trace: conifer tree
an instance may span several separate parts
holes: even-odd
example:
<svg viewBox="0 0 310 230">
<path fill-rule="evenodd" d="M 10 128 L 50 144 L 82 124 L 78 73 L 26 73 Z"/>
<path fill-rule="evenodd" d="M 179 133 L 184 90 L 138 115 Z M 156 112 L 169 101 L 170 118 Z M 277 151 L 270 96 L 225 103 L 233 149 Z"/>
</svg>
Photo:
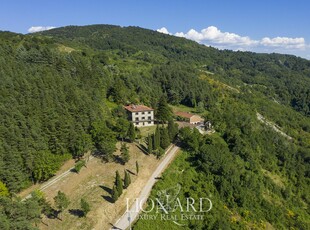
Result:
<svg viewBox="0 0 310 230">
<path fill-rule="evenodd" d="M 135 128 L 132 122 L 131 121 L 129 126 L 127 135 L 129 140 L 131 141 L 129 142 L 133 142 L 135 140 L 136 134 Z"/>
<path fill-rule="evenodd" d="M 170 144 L 170 140 L 167 128 L 162 127 L 160 130 L 160 146 L 162 149 L 166 149 L 169 145 Z"/>
<path fill-rule="evenodd" d="M 154 150 L 158 150 L 158 149 L 160 146 L 160 130 L 158 125 L 156 128 L 156 130 L 154 136 Z"/>
<path fill-rule="evenodd" d="M 171 108 L 169 107 L 165 96 L 162 96 L 160 99 L 158 106 L 157 115 L 157 119 L 163 123 L 171 119 L 172 113 Z"/>
<path fill-rule="evenodd" d="M 111 196 L 114 203 L 118 200 L 119 196 L 118 191 L 116 186 L 114 185 L 113 187 Z"/>
<path fill-rule="evenodd" d="M 128 186 L 130 185 L 131 182 L 130 175 L 125 169 L 124 174 L 124 187 L 125 189 L 129 187 Z"/>
<path fill-rule="evenodd" d="M 173 142 L 175 138 L 178 133 L 178 124 L 174 123 L 173 119 L 170 119 L 168 122 L 168 132 L 170 140 L 170 142 Z"/>
<path fill-rule="evenodd" d="M 84 218 L 90 210 L 90 206 L 88 202 L 83 198 L 82 198 L 80 202 L 81 208 L 81 209 L 83 212 Z"/>
<path fill-rule="evenodd" d="M 115 185 L 117 189 L 118 193 L 118 197 L 119 196 L 122 194 L 123 190 L 123 185 L 122 180 L 118 171 L 116 171 Z"/>
<path fill-rule="evenodd" d="M 61 213 L 69 206 L 70 202 L 68 198 L 65 194 L 66 193 L 64 193 L 60 191 L 59 190 L 57 194 L 54 198 L 55 203 L 57 208 L 58 208 Z"/>
<path fill-rule="evenodd" d="M 139 165 L 137 160 L 136 163 L 136 172 L 138 176 L 139 170 Z"/>
<path fill-rule="evenodd" d="M 124 144 L 122 144 L 121 149 L 121 159 L 124 165 L 125 164 L 130 160 L 130 158 L 129 151 L 127 146 L 124 142 Z"/>
<path fill-rule="evenodd" d="M 149 135 L 148 138 L 148 152 L 150 155 L 153 151 L 153 140 L 151 135 Z"/>
</svg>

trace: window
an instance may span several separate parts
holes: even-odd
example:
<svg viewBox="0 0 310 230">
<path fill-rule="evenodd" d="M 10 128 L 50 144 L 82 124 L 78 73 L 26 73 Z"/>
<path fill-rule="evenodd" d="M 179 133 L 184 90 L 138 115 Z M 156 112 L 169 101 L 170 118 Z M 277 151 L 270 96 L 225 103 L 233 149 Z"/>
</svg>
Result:
<svg viewBox="0 0 310 230">
<path fill-rule="evenodd" d="M 151 120 L 151 116 L 148 116 L 148 120 Z"/>
<path fill-rule="evenodd" d="M 142 120 L 145 120 L 145 117 L 142 117 Z"/>
<path fill-rule="evenodd" d="M 140 118 L 136 117 L 136 121 L 140 120 L 138 119 Z"/>
<path fill-rule="evenodd" d="M 138 112 L 134 113 L 137 115 L 138 115 Z"/>
<path fill-rule="evenodd" d="M 137 125 L 139 125 L 139 122 L 134 123 Z"/>
<path fill-rule="evenodd" d="M 148 120 L 148 124 L 151 124 L 153 122 L 149 121 Z"/>
<path fill-rule="evenodd" d="M 145 112 L 142 112 L 142 114 L 145 114 Z"/>
<path fill-rule="evenodd" d="M 151 111 L 149 111 L 148 114 L 151 114 Z"/>
</svg>

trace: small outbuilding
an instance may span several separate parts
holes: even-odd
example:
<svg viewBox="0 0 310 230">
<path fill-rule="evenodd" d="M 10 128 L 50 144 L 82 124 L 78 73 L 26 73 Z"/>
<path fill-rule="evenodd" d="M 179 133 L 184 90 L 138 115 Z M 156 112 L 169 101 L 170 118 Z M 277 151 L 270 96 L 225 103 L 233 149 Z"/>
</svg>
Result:
<svg viewBox="0 0 310 230">
<path fill-rule="evenodd" d="M 181 121 L 182 120 L 188 122 L 191 124 L 196 124 L 203 123 L 204 121 L 204 119 L 200 116 L 199 115 L 187 112 L 175 112 L 175 116 L 179 117 Z"/>
</svg>

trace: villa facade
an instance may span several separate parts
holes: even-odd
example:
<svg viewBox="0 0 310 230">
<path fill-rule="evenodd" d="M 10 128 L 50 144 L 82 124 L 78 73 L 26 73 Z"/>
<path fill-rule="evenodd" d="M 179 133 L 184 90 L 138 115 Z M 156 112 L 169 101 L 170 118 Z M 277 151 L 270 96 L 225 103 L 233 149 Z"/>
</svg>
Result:
<svg viewBox="0 0 310 230">
<path fill-rule="evenodd" d="M 151 108 L 144 105 L 129 105 L 124 107 L 126 110 L 128 114 L 128 119 L 137 127 L 150 126 L 154 125 L 154 109 Z"/>
</svg>

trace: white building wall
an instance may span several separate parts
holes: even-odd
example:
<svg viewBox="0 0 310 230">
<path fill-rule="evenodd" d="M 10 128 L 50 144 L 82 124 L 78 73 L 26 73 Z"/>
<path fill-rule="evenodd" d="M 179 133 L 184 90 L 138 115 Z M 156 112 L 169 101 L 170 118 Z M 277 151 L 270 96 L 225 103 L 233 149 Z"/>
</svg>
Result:
<svg viewBox="0 0 310 230">
<path fill-rule="evenodd" d="M 146 111 L 144 112 L 133 112 L 131 116 L 133 124 L 137 127 L 147 126 L 151 126 L 154 125 L 154 111 Z"/>
</svg>

